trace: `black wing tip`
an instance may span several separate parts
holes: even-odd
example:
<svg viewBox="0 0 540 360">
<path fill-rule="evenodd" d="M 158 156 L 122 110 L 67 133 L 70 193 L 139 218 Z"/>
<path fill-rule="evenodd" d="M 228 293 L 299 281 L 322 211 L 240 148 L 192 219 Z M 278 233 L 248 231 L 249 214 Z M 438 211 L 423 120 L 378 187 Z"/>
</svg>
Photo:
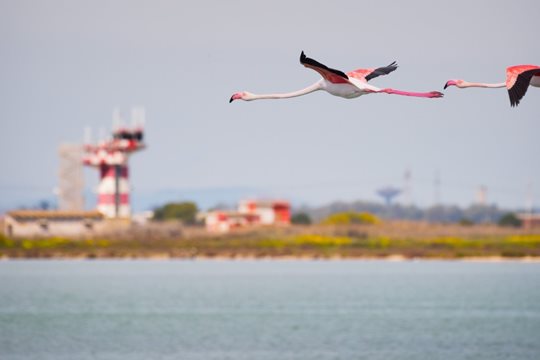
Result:
<svg viewBox="0 0 540 360">
<path fill-rule="evenodd" d="M 393 61 L 392 63 L 386 66 L 377 68 L 375 69 L 369 74 L 365 77 L 366 81 L 370 81 L 372 79 L 382 75 L 387 75 L 392 72 L 396 70 L 398 67 L 397 61 Z"/>
<path fill-rule="evenodd" d="M 320 68 L 331 72 L 345 79 L 349 79 L 349 77 L 343 72 L 342 71 L 330 68 L 323 64 L 311 58 L 307 57 L 304 53 L 302 50 L 300 58 L 300 63 L 304 65 L 304 66 L 311 65 L 311 66 Z"/>
<path fill-rule="evenodd" d="M 512 87 L 508 91 L 510 99 L 511 105 L 513 107 L 517 107 L 520 103 L 523 98 L 526 94 L 530 84 L 530 82 L 533 76 L 538 73 L 538 69 L 533 69 L 524 72 L 518 75 L 516 81 Z"/>
</svg>

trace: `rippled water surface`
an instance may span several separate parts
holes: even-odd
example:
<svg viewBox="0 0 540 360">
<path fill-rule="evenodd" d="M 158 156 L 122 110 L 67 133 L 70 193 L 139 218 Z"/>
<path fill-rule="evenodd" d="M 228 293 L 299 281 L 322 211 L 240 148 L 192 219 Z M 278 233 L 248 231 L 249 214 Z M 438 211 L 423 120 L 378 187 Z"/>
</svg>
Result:
<svg viewBox="0 0 540 360">
<path fill-rule="evenodd" d="M 425 261 L 396 262 L 372 261 L 101 261 L 0 261 L 0 359 L 250 359 L 385 359 L 540 359 L 540 263 L 504 262 L 500 263 Z"/>
</svg>

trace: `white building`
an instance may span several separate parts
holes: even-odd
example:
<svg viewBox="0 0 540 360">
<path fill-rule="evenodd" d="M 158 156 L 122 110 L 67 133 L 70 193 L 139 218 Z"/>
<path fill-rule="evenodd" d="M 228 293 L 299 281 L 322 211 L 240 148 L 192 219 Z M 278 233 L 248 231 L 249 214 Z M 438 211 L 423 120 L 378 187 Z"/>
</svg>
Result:
<svg viewBox="0 0 540 360">
<path fill-rule="evenodd" d="M 260 218 L 260 223 L 264 225 L 286 225 L 290 224 L 290 206 L 289 202 L 280 200 L 267 201 L 253 200 L 245 200 L 240 202 L 239 207 L 239 213 L 258 215 Z"/>
<path fill-rule="evenodd" d="M 10 237 L 38 237 L 63 236 L 76 237 L 95 234 L 103 230 L 105 225 L 103 215 L 96 211 L 55 211 L 33 210 L 17 210 L 8 212 L 5 216 L 4 221 L 4 234 Z"/>
<path fill-rule="evenodd" d="M 260 225 L 290 225 L 290 204 L 286 201 L 268 201 L 247 200 L 239 202 L 238 211 L 215 210 L 206 214 L 205 218 L 205 222 L 207 230 L 213 232 L 227 232 L 235 228 L 239 228 Z"/>
</svg>

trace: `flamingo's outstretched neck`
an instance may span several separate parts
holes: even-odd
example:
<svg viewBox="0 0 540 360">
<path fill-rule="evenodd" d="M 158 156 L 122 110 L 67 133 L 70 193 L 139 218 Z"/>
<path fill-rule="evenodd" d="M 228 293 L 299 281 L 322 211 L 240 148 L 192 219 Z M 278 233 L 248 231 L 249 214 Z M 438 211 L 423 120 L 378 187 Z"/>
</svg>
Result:
<svg viewBox="0 0 540 360">
<path fill-rule="evenodd" d="M 392 94 L 406 96 L 418 97 L 429 98 L 439 98 L 444 97 L 442 93 L 437 91 L 425 92 L 412 92 L 404 91 L 388 88 L 387 89 L 383 89 L 378 92 L 383 92 L 388 94 Z"/>
<path fill-rule="evenodd" d="M 282 99 L 296 97 L 308 94 L 315 91 L 322 89 L 321 85 L 318 81 L 317 83 L 300 90 L 287 93 L 265 94 L 249 94 L 244 100 L 251 101 L 249 100 L 266 99 Z"/>
<path fill-rule="evenodd" d="M 506 87 L 506 83 L 505 82 L 499 83 L 476 83 L 463 81 L 458 87 L 463 88 L 472 87 L 491 88 L 501 88 Z"/>
</svg>

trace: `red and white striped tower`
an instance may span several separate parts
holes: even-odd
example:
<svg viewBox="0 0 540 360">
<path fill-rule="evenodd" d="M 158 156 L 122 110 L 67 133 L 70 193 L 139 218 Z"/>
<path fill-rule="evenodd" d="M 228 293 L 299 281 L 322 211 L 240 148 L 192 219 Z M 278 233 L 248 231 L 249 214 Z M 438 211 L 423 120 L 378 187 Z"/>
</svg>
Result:
<svg viewBox="0 0 540 360">
<path fill-rule="evenodd" d="M 95 145 L 89 144 L 85 145 L 86 156 L 83 157 L 83 164 L 88 166 L 97 167 L 100 171 L 100 182 L 97 189 L 98 197 L 97 209 L 108 218 L 129 218 L 131 214 L 130 201 L 129 196 L 130 192 L 128 162 L 129 155 L 136 151 L 143 149 L 145 146 L 143 142 L 143 129 L 141 125 L 130 128 L 120 126 L 113 130 L 112 139 L 107 140 Z"/>
</svg>

